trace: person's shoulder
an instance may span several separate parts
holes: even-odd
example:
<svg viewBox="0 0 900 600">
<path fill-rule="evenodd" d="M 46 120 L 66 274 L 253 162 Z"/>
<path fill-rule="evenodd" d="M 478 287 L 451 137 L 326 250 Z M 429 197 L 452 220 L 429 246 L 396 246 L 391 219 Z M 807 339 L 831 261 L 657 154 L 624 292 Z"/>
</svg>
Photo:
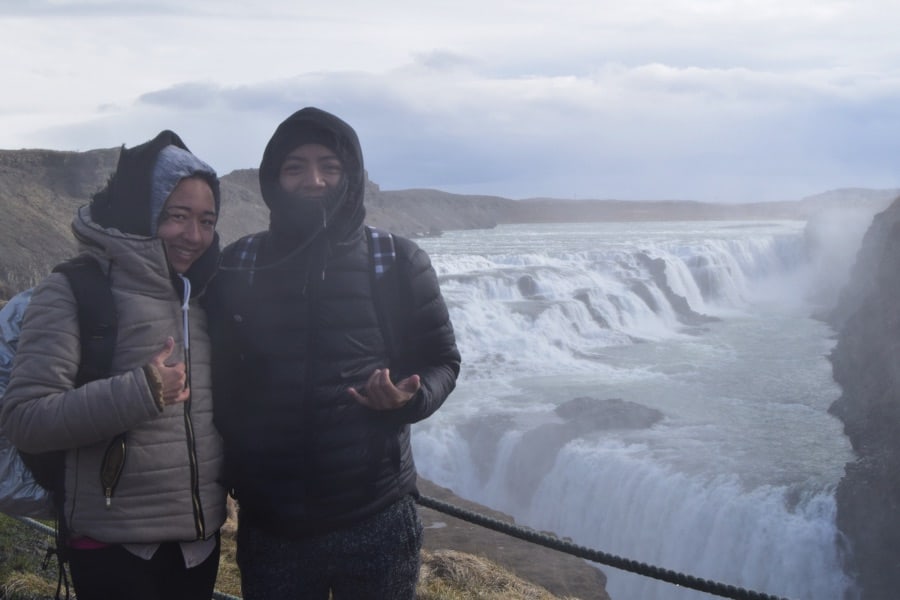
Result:
<svg viewBox="0 0 900 600">
<path fill-rule="evenodd" d="M 24 323 L 25 315 L 29 315 L 28 320 L 36 323 L 49 322 L 53 314 L 52 319 L 65 318 L 77 322 L 77 300 L 69 280 L 64 274 L 57 272 L 51 272 L 32 288 L 21 293 L 16 298 L 16 303 L 21 311 L 20 315 Z"/>
<path fill-rule="evenodd" d="M 73 292 L 70 280 L 64 273 L 58 271 L 49 273 L 32 289 L 32 300 L 37 299 L 43 302 L 48 302 L 52 303 L 61 297 L 73 297 Z"/>
<path fill-rule="evenodd" d="M 268 234 L 267 230 L 246 235 L 227 245 L 221 252 L 221 261 L 223 265 L 230 266 L 246 261 L 249 254 L 254 254 L 258 251 L 259 246 Z"/>
<path fill-rule="evenodd" d="M 422 274 L 433 271 L 433 266 L 429 255 L 417 242 L 412 239 L 401 236 L 394 236 L 394 244 L 396 260 L 402 271 L 406 272 L 408 277 L 415 278 Z"/>
<path fill-rule="evenodd" d="M 392 235 L 398 256 L 410 257 L 419 252 L 424 252 L 416 242 L 410 238 L 395 234 Z"/>
<path fill-rule="evenodd" d="M 222 251 L 224 253 L 231 253 L 238 251 L 254 241 L 262 239 L 268 234 L 268 231 L 260 231 L 254 233 L 248 234 L 226 245 Z"/>
</svg>

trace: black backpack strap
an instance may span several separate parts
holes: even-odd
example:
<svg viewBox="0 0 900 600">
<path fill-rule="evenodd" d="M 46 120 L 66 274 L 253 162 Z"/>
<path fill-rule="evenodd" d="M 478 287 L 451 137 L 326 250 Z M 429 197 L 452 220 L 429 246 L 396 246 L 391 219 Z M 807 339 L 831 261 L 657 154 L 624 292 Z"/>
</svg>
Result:
<svg viewBox="0 0 900 600">
<path fill-rule="evenodd" d="M 80 255 L 56 266 L 53 271 L 65 275 L 73 292 L 77 307 L 81 348 L 81 361 L 75 383 L 76 388 L 88 382 L 109 376 L 114 353 L 117 331 L 117 314 L 108 277 L 101 269 L 99 263 L 94 259 L 86 255 Z"/>
<path fill-rule="evenodd" d="M 71 287 L 76 304 L 81 350 L 81 359 L 74 386 L 78 387 L 91 381 L 108 377 L 111 371 L 117 333 L 117 314 L 109 280 L 96 260 L 86 255 L 80 255 L 56 266 L 53 271 L 64 275 Z M 65 451 L 59 450 L 40 454 L 19 453 L 39 484 L 49 491 L 56 515 L 56 534 L 55 547 L 48 548 L 44 561 L 45 569 L 54 553 L 57 557 L 58 575 L 56 598 L 60 598 L 64 586 L 65 597 L 69 599 L 69 581 L 65 566 L 68 559 L 68 539 L 69 533 L 64 511 L 65 493 Z"/>
</svg>

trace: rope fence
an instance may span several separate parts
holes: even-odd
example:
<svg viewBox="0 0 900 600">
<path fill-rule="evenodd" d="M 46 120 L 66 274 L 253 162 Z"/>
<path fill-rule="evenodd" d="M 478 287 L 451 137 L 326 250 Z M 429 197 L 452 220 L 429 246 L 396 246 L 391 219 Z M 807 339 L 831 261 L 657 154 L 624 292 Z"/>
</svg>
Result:
<svg viewBox="0 0 900 600">
<path fill-rule="evenodd" d="M 497 532 L 574 556 L 624 571 L 717 596 L 737 600 L 789 600 L 783 598 L 705 579 L 636 561 L 571 543 L 536 531 L 532 529 L 515 525 L 426 496 L 420 496 L 416 502 L 422 506 Z M 33 519 L 24 517 L 14 517 L 19 521 L 28 525 L 51 537 L 55 535 L 55 529 Z M 242 600 L 238 597 L 215 591 L 213 596 L 214 600 Z"/>
<path fill-rule="evenodd" d="M 725 584 L 649 565 L 570 543 L 555 537 L 546 535 L 524 527 L 518 526 L 446 503 L 426 496 L 420 496 L 418 501 L 420 505 L 489 529 L 542 546 L 625 571 L 714 595 L 737 600 L 789 600 L 786 599 Z"/>
</svg>

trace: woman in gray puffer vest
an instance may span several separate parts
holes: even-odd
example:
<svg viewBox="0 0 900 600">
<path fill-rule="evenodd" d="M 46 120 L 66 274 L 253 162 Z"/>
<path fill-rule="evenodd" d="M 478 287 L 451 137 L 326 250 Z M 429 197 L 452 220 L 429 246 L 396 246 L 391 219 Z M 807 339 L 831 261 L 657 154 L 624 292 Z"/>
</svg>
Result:
<svg viewBox="0 0 900 600">
<path fill-rule="evenodd" d="M 60 521 L 66 527 L 67 553 L 78 600 L 122 598 L 135 599 L 208 599 L 213 593 L 219 558 L 219 529 L 225 518 L 225 492 L 220 482 L 223 463 L 223 443 L 213 425 L 209 339 L 205 314 L 196 299 L 211 277 L 219 255 L 215 228 L 219 205 L 219 184 L 214 170 L 191 154 L 177 135 L 166 130 L 151 141 L 121 152 L 116 172 L 89 205 L 78 210 L 72 226 L 82 252 L 97 262 L 110 282 L 118 325 L 110 377 L 75 386 L 81 351 L 77 306 L 66 276 L 54 272 L 36 287 L 26 314 L 0 420 L 4 432 L 19 449 L 28 452 L 65 451 L 64 509 Z M 116 477 L 101 482 L 103 471 Z"/>
</svg>

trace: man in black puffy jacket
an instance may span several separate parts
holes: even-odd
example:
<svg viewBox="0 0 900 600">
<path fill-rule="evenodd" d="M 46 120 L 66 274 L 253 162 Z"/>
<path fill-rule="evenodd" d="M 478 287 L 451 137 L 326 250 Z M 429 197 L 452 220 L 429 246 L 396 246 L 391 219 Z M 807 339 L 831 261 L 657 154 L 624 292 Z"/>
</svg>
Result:
<svg viewBox="0 0 900 600">
<path fill-rule="evenodd" d="M 293 598 L 376 599 L 414 599 L 423 529 L 415 507 L 416 475 L 410 444 L 410 425 L 433 414 L 453 389 L 461 364 L 449 315 L 427 254 L 411 241 L 394 235 L 392 256 L 383 275 L 377 267 L 380 237 L 364 227 L 364 163 L 358 139 L 352 127 L 334 115 L 312 107 L 300 110 L 280 124 L 265 149 L 259 172 L 262 195 L 271 212 L 269 231 L 237 241 L 224 251 L 221 267 L 207 295 L 213 346 L 215 421 L 225 441 L 227 482 L 239 504 L 238 560 L 245 599 Z"/>
</svg>

